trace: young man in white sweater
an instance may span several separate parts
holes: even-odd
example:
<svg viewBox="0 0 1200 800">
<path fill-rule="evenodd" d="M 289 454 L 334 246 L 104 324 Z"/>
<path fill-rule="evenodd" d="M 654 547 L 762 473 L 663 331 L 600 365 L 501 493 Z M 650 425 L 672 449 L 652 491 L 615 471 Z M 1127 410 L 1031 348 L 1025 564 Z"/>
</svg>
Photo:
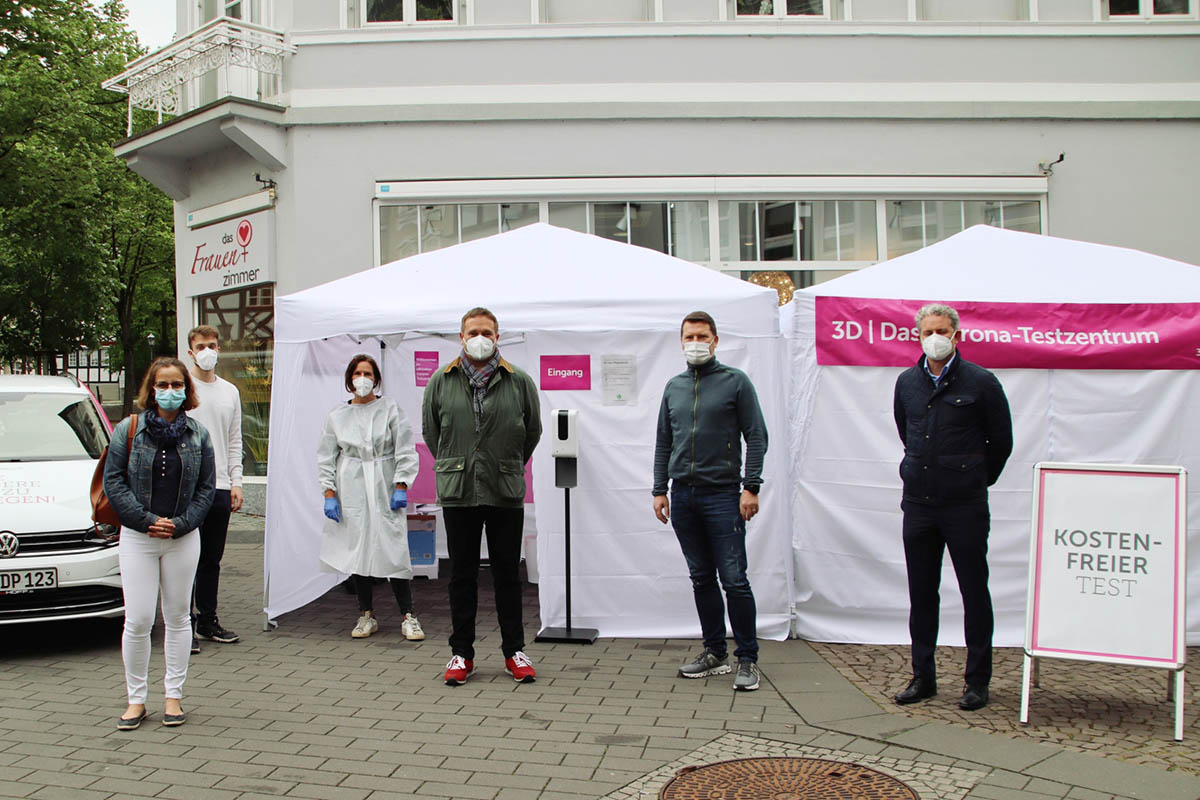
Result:
<svg viewBox="0 0 1200 800">
<path fill-rule="evenodd" d="M 192 653 L 200 652 L 197 637 L 223 643 L 239 642 L 239 635 L 222 627 L 217 617 L 217 599 L 221 561 L 225 546 L 230 515 L 241 508 L 243 501 L 242 478 L 242 418 L 239 391 L 233 384 L 217 376 L 214 371 L 220 352 L 219 332 L 211 326 L 201 324 L 188 333 L 189 355 L 195 363 L 191 370 L 200 405 L 188 414 L 209 431 L 215 454 L 216 490 L 213 505 L 200 529 L 201 550 L 195 579 Z"/>
</svg>

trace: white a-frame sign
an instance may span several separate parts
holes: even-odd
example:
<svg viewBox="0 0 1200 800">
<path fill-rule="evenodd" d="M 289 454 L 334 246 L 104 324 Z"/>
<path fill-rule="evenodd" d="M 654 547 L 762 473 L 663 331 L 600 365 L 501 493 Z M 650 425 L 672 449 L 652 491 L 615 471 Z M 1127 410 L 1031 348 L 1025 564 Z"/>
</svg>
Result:
<svg viewBox="0 0 1200 800">
<path fill-rule="evenodd" d="M 1186 659 L 1186 469 L 1174 466 L 1110 465 L 1043 462 L 1035 465 L 1024 667 L 1020 722 L 1028 723 L 1031 682 L 1037 684 L 1037 659 L 1047 657 L 1169 669 L 1168 690 L 1175 702 L 1175 740 L 1183 739 L 1184 670 Z"/>
</svg>

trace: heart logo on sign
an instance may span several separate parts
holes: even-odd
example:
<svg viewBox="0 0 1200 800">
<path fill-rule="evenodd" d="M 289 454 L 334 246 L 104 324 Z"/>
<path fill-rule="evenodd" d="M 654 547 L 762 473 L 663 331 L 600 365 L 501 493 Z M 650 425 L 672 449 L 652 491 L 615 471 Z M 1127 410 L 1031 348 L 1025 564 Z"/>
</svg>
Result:
<svg viewBox="0 0 1200 800">
<path fill-rule="evenodd" d="M 239 243 L 243 248 L 247 247 L 251 240 L 253 235 L 253 229 L 251 223 L 247 220 L 243 220 L 239 222 L 237 229 L 237 238 Z"/>
</svg>

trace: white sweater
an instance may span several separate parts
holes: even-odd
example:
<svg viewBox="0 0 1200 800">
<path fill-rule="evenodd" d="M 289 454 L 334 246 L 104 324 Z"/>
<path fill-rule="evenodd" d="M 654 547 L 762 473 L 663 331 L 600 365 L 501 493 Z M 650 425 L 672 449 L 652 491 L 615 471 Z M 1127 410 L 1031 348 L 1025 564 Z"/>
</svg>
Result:
<svg viewBox="0 0 1200 800">
<path fill-rule="evenodd" d="M 217 489 L 228 490 L 234 487 L 241 487 L 243 483 L 242 442 L 242 418 L 239 391 L 232 383 L 219 377 L 211 383 L 196 379 L 194 372 L 192 376 L 199 402 L 198 407 L 186 413 L 199 422 L 209 431 L 215 455 L 215 485 Z"/>
</svg>

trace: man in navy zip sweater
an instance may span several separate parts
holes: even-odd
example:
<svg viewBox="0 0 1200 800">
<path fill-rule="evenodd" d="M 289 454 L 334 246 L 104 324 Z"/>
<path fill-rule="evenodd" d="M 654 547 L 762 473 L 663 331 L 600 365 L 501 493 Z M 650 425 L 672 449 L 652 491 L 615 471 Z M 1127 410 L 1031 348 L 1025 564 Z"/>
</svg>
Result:
<svg viewBox="0 0 1200 800">
<path fill-rule="evenodd" d="M 739 662 L 733 688 L 752 691 L 759 687 L 755 600 L 747 576 L 745 525 L 757 512 L 768 433 L 753 385 L 743 372 L 720 363 L 713 357 L 718 340 L 714 319 L 703 311 L 689 313 L 681 324 L 681 341 L 689 369 L 671 379 L 665 387 L 658 420 L 654 466 L 653 509 L 662 524 L 671 521 L 688 566 L 704 641 L 704 652 L 678 670 L 681 677 L 698 678 L 730 672 L 726 642 L 725 609 L 717 579 L 725 593 Z M 746 470 L 742 477 L 742 438 L 746 443 Z"/>
<path fill-rule="evenodd" d="M 893 698 L 899 705 L 914 703 L 937 694 L 934 654 L 938 636 L 939 594 L 943 553 L 949 550 L 963 600 L 966 647 L 965 688 L 958 707 L 971 712 L 987 705 L 992 665 L 993 612 L 988 585 L 987 547 L 990 524 L 988 488 L 997 481 L 1013 448 L 1011 414 L 1003 388 L 993 373 L 962 358 L 956 351 L 962 336 L 957 312 L 944 304 L 927 304 L 915 316 L 925 356 L 898 377 L 894 397 L 894 417 L 905 451 L 900 470 L 903 486 L 903 537 L 908 577 L 913 677 L 906 689 Z"/>
</svg>

